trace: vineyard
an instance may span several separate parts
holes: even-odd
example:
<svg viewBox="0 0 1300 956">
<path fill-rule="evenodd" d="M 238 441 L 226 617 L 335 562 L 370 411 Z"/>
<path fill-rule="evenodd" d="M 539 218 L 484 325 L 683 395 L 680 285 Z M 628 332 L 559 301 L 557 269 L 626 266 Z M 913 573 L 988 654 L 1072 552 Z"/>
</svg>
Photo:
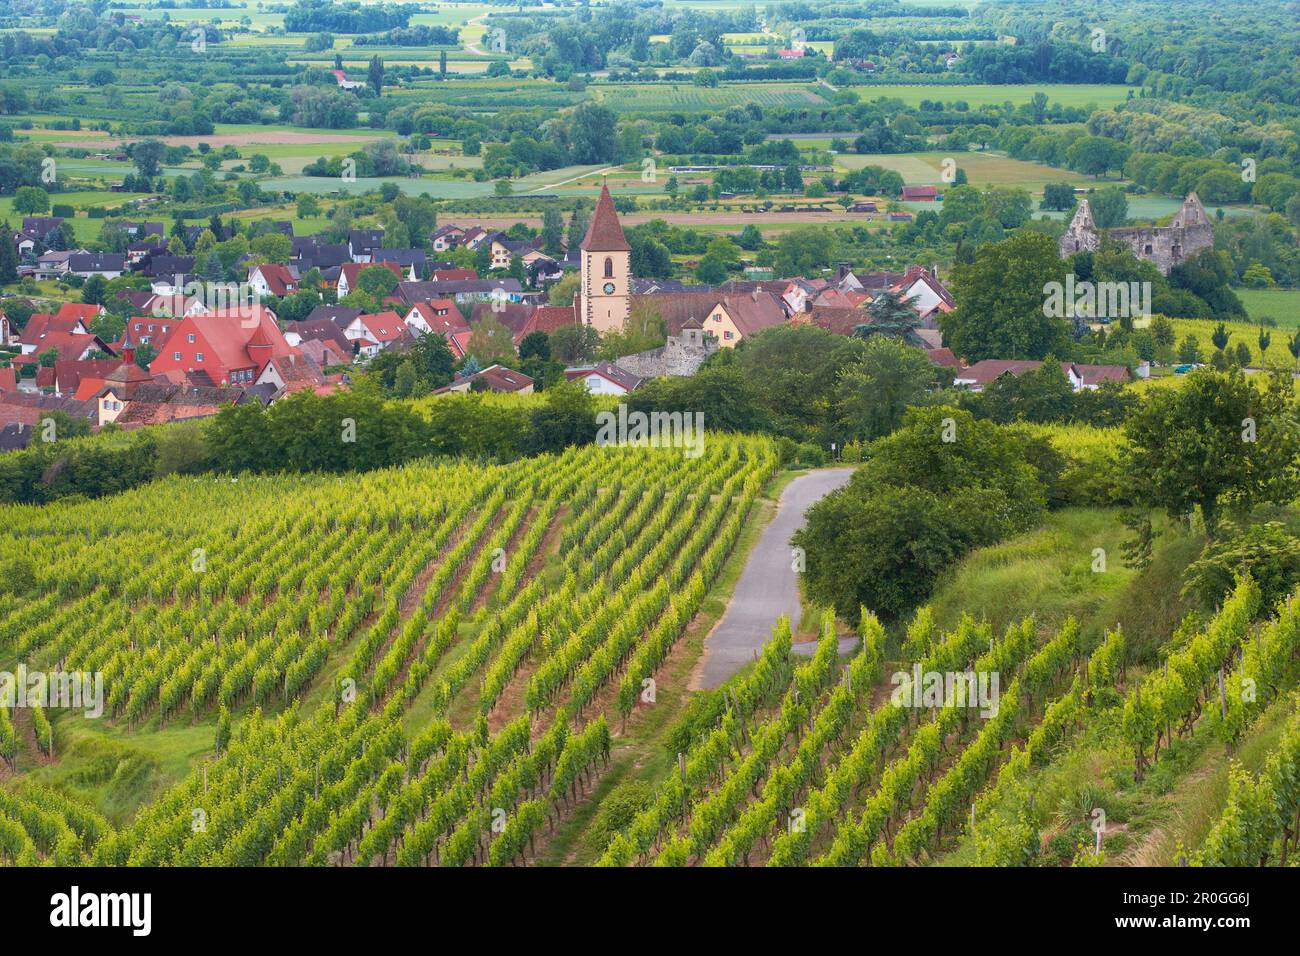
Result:
<svg viewBox="0 0 1300 956">
<path fill-rule="evenodd" d="M 672 660 L 779 467 L 773 445 L 763 439 L 717 438 L 699 460 L 660 450 L 587 448 L 500 467 L 443 461 L 360 475 L 173 478 L 107 499 L 4 509 L 0 547 L 30 563 L 33 591 L 0 596 L 0 666 L 103 674 L 102 719 L 61 707 L 0 708 L 0 857 L 6 864 L 439 866 L 536 864 L 595 792 L 653 702 Z M 842 653 L 843 626 L 827 613 L 806 645 L 781 618 L 760 655 L 721 689 L 685 694 L 675 720 L 652 739 L 667 770 L 589 861 L 600 866 L 741 866 L 1094 865 L 1125 861 L 1119 797 L 1100 791 L 1072 811 L 1041 798 L 1076 761 L 1107 755 L 1130 789 L 1175 773 L 1187 746 L 1224 746 L 1230 759 L 1225 797 L 1201 833 L 1177 850 L 1187 865 L 1285 864 L 1295 858 L 1300 786 L 1299 607 L 1263 607 L 1259 587 L 1244 577 L 1213 616 L 1180 627 L 1156 666 L 1134 667 L 1119 627 L 1089 642 L 1073 617 L 1050 626 L 1027 616 L 998 631 L 968 615 L 944 629 L 927 606 L 896 632 L 863 608 L 851 652 Z M 205 744 L 176 782 L 117 820 L 41 776 L 80 741 L 110 730 L 129 739 L 197 731 Z M 1236 760 L 1271 725 L 1265 751 L 1248 766 Z"/>
<path fill-rule="evenodd" d="M 777 467 L 773 447 L 763 440 L 717 439 L 698 460 L 675 451 L 590 448 L 508 467 L 434 463 L 352 477 L 173 479 L 108 500 L 6 510 L 4 553 L 20 548 L 35 571 L 36 594 L 25 601 L 8 594 L 0 608 L 0 642 L 6 662 L 104 674 L 104 720 L 135 734 L 199 722 L 213 726 L 211 753 L 184 779 L 118 829 L 46 788 L 16 786 L 0 808 L 0 858 L 8 862 L 502 864 L 518 860 L 589 788 L 610 754 L 611 728 L 633 714 L 642 687 L 672 651 L 738 538 L 754 503 Z M 61 721 L 0 709 L 0 748 L 7 770 L 56 756 Z"/>
</svg>

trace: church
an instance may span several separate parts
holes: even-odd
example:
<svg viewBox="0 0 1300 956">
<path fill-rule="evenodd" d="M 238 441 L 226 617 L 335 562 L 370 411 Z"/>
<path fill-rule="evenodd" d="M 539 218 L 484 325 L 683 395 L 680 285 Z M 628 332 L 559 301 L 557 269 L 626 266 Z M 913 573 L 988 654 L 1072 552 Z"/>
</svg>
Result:
<svg viewBox="0 0 1300 956">
<path fill-rule="evenodd" d="M 630 263 L 630 246 L 624 235 L 607 184 L 603 186 L 586 234 L 580 246 L 580 286 L 575 305 L 579 321 L 595 328 L 602 333 L 623 328 L 630 314 L 631 276 Z"/>
<path fill-rule="evenodd" d="M 1137 257 L 1153 262 L 1165 276 L 1175 267 L 1202 250 L 1213 247 L 1213 228 L 1197 193 L 1191 192 L 1169 226 L 1117 228 L 1106 231 L 1110 239 L 1126 244 Z M 1065 234 L 1059 240 L 1059 253 L 1062 259 L 1081 251 L 1096 251 L 1100 246 L 1103 231 L 1096 226 L 1087 200 L 1083 198 Z"/>
</svg>

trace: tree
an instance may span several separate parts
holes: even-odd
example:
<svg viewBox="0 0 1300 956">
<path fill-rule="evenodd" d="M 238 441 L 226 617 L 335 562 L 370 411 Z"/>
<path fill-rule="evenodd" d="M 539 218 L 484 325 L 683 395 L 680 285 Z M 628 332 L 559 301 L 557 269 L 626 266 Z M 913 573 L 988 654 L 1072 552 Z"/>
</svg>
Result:
<svg viewBox="0 0 1300 956">
<path fill-rule="evenodd" d="M 870 338 L 880 334 L 900 337 L 905 339 L 921 322 L 920 314 L 901 293 L 885 288 L 867 307 L 866 312 L 871 321 L 854 327 L 854 335 L 860 338 Z"/>
<path fill-rule="evenodd" d="M 592 361 L 596 350 L 600 343 L 599 334 L 593 327 L 582 324 L 561 326 L 549 335 L 549 349 L 552 357 L 570 366 Z"/>
<path fill-rule="evenodd" d="M 976 251 L 973 263 L 956 265 L 952 282 L 958 308 L 939 317 L 944 338 L 955 353 L 973 362 L 986 358 L 1041 359 L 1050 354 L 1066 354 L 1071 344 L 1069 321 L 1063 316 L 1045 316 L 1045 299 L 1054 282 L 1063 288 L 1066 266 L 1059 257 L 1055 240 L 1038 233 L 1020 232 L 1000 242 L 983 245 Z"/>
<path fill-rule="evenodd" d="M 1179 345 L 1178 352 L 1178 359 L 1181 364 L 1198 364 L 1204 361 L 1200 348 L 1198 339 L 1193 335 L 1187 335 Z M 1300 339 L 1300 332 L 1296 336 Z"/>
<path fill-rule="evenodd" d="M 1044 191 L 1040 206 L 1043 210 L 1066 211 L 1072 210 L 1077 205 L 1077 201 L 1072 184 L 1067 183 L 1049 183 L 1044 186 Z"/>
<path fill-rule="evenodd" d="M 380 265 L 372 265 L 360 271 L 357 280 L 357 289 L 368 295 L 376 297 L 380 300 L 394 291 L 398 282 L 397 276 L 387 267 Z"/>
<path fill-rule="evenodd" d="M 1095 191 L 1091 197 L 1090 206 L 1096 226 L 1105 229 L 1121 226 L 1128 219 L 1128 205 L 1127 196 L 1121 187 L 1109 187 Z"/>
<path fill-rule="evenodd" d="M 10 239 L 12 232 L 8 222 L 0 223 L 0 284 L 12 283 L 18 280 L 17 268 L 18 260 L 16 248 Z"/>
<path fill-rule="evenodd" d="M 541 232 L 542 244 L 542 249 L 548 256 L 557 257 L 561 256 L 564 251 L 563 245 L 564 229 L 561 212 L 552 206 L 544 208 Z"/>
<path fill-rule="evenodd" d="M 474 356 L 483 368 L 495 363 L 507 363 L 517 358 L 510 331 L 502 323 L 495 313 L 486 310 L 476 323 L 466 346 L 466 352 Z"/>
<path fill-rule="evenodd" d="M 526 360 L 532 358 L 540 358 L 548 361 L 551 357 L 548 333 L 540 331 L 535 331 L 527 335 L 521 340 L 518 353 L 521 360 Z"/>
<path fill-rule="evenodd" d="M 130 154 L 133 162 L 142 176 L 152 178 L 159 174 L 166 149 L 165 144 L 157 140 L 150 139 L 134 144 L 130 149 Z"/>
<path fill-rule="evenodd" d="M 1098 177 L 1112 169 L 1120 169 L 1130 150 L 1125 145 L 1107 137 L 1097 136 L 1084 136 L 1075 142 L 1066 152 L 1066 160 L 1070 168 Z"/>
<path fill-rule="evenodd" d="M 49 196 L 44 189 L 34 186 L 19 186 L 15 193 L 13 201 L 13 207 L 15 212 L 27 215 L 42 215 L 48 212 L 50 207 Z"/>
<path fill-rule="evenodd" d="M 1199 507 L 1209 537 L 1215 537 L 1224 503 L 1244 510 L 1262 501 L 1290 502 L 1300 488 L 1295 450 L 1298 427 L 1291 401 L 1291 375 L 1274 373 L 1263 390 L 1256 388 L 1237 367 L 1224 372 L 1203 368 L 1190 373 L 1179 388 L 1154 390 L 1131 414 L 1125 427 L 1129 442 L 1124 458 L 1131 479 L 1130 486 L 1145 505 L 1165 508 L 1172 517 L 1181 517 Z"/>
<path fill-rule="evenodd" d="M 1211 336 L 1212 342 L 1216 348 L 1221 351 L 1226 349 L 1232 333 L 1227 330 L 1224 323 L 1220 321 Z"/>
<path fill-rule="evenodd" d="M 908 407 L 923 403 L 936 382 L 937 368 L 923 352 L 895 338 L 877 336 L 868 341 L 860 361 L 841 370 L 836 387 L 836 405 L 840 421 L 848 430 L 844 437 L 848 440 L 871 440 L 888 434 L 899 426 Z"/>
<path fill-rule="evenodd" d="M 86 279 L 81 291 L 83 303 L 104 305 L 108 283 L 102 275 L 93 275 Z"/>
<path fill-rule="evenodd" d="M 384 68 L 381 58 L 376 55 L 370 59 L 368 69 L 368 83 L 377 97 L 381 94 L 384 80 Z"/>
<path fill-rule="evenodd" d="M 826 496 L 807 511 L 807 525 L 793 536 L 793 544 L 804 549 L 806 557 L 805 588 L 809 600 L 854 615 L 862 605 L 891 620 L 905 614 L 927 598 L 937 576 L 967 551 L 1033 526 L 1045 511 L 1045 489 L 1040 473 L 1031 460 L 1035 441 L 952 408 L 912 408 L 906 413 L 902 428 L 872 443 L 867 459 L 845 487 Z"/>
</svg>

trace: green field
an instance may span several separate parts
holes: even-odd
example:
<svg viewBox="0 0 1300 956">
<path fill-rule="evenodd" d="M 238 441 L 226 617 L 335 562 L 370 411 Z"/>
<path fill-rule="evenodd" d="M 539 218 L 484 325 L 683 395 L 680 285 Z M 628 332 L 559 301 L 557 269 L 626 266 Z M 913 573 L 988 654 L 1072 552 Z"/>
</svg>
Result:
<svg viewBox="0 0 1300 956">
<path fill-rule="evenodd" d="M 1236 289 L 1236 293 L 1252 319 L 1257 320 L 1263 317 L 1271 317 L 1283 328 L 1300 328 L 1300 290 L 1266 289 Z"/>
<path fill-rule="evenodd" d="M 688 83 L 658 84 L 623 84 L 593 85 L 588 90 L 597 101 L 619 113 L 640 113 L 671 111 L 714 111 L 755 103 L 765 108 L 823 106 L 827 104 L 815 85 L 801 83 L 729 83 L 712 88 L 698 87 Z"/>
<path fill-rule="evenodd" d="M 917 107 L 922 100 L 937 100 L 947 102 L 963 101 L 973 108 L 1010 102 L 1016 105 L 1029 102 L 1035 92 L 1044 92 L 1051 102 L 1070 107 L 1085 107 L 1091 104 L 1101 109 L 1125 102 L 1129 91 L 1128 87 L 1117 85 L 1095 84 L 959 85 L 946 84 L 906 85 L 875 84 L 868 86 L 854 86 L 847 89 L 864 102 L 881 97 L 901 100 L 906 106 Z"/>
<path fill-rule="evenodd" d="M 323 193 L 345 192 L 350 195 L 357 195 L 378 189 L 385 182 L 394 182 L 402 192 L 412 195 L 426 195 L 436 199 L 459 199 L 493 195 L 493 182 L 475 182 L 471 180 L 445 180 L 359 177 L 353 181 L 346 182 L 338 178 L 330 177 L 287 176 L 263 181 L 262 186 L 269 190 L 280 190 L 292 192 Z"/>
</svg>

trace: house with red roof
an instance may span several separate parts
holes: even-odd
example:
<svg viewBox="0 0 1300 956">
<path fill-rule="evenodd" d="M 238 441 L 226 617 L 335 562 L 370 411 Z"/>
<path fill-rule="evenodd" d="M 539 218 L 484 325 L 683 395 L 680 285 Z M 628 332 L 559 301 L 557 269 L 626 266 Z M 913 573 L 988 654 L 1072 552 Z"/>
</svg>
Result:
<svg viewBox="0 0 1300 956">
<path fill-rule="evenodd" d="M 470 331 L 470 327 L 452 299 L 444 298 L 414 303 L 406 313 L 403 320 L 412 333 L 425 333 L 436 332 L 448 337 L 458 332 Z"/>
<path fill-rule="evenodd" d="M 23 354 L 30 354 L 39 350 L 43 351 L 48 336 L 55 333 L 85 335 L 89 331 L 85 323 L 79 316 L 73 315 L 61 317 L 55 314 L 37 313 L 31 315 L 25 327 L 18 336 Z"/>
<path fill-rule="evenodd" d="M 339 89 L 348 90 L 352 90 L 364 88 L 366 82 L 350 80 L 344 71 L 335 69 L 330 71 L 336 80 L 337 85 Z"/>
<path fill-rule="evenodd" d="M 522 394 L 531 394 L 534 389 L 534 379 L 520 372 L 495 364 L 476 373 L 458 378 L 450 384 L 433 391 L 435 395 L 476 391 L 511 392 Z"/>
<path fill-rule="evenodd" d="M 326 375 L 320 365 L 306 354 L 292 354 L 271 359 L 255 383 L 261 385 L 270 385 L 275 389 L 274 399 L 306 389 L 316 390 L 318 394 L 329 394 L 343 385 L 344 379 L 342 375 Z"/>
<path fill-rule="evenodd" d="M 410 336 L 407 326 L 400 315 L 392 310 L 379 313 L 359 315 L 343 329 L 344 335 L 348 340 L 358 343 L 358 353 L 368 356 L 372 356 L 395 343 Z"/>
<path fill-rule="evenodd" d="M 261 306 L 253 305 L 239 309 L 187 316 L 170 334 L 163 349 L 149 366 L 154 375 L 165 374 L 174 381 L 178 377 L 196 381 L 209 381 L 215 385 L 252 385 L 271 359 L 289 354 L 291 349 L 270 311 Z"/>
<path fill-rule="evenodd" d="M 625 395 L 636 389 L 644 380 L 640 377 L 614 364 L 607 362 L 601 362 L 590 365 L 578 366 L 566 368 L 563 373 L 568 381 L 580 381 L 590 393 L 601 395 Z"/>
<path fill-rule="evenodd" d="M 173 331 L 182 323 L 183 319 L 165 315 L 161 316 L 144 315 L 128 318 L 125 329 L 137 345 L 150 345 L 160 351 Z"/>
<path fill-rule="evenodd" d="M 938 194 L 937 187 L 932 185 L 919 185 L 915 186 L 903 186 L 901 197 L 903 201 L 936 201 Z"/>
<path fill-rule="evenodd" d="M 477 280 L 479 277 L 475 269 L 469 268 L 450 268 L 448 269 L 435 269 L 431 274 L 431 281 L 437 282 L 442 281 L 470 281 Z"/>
<path fill-rule="evenodd" d="M 88 328 L 90 323 L 107 311 L 102 305 L 83 303 L 62 303 L 55 314 L 55 318 L 59 320 L 78 319 Z"/>
<path fill-rule="evenodd" d="M 902 279 L 890 286 L 891 290 L 909 303 L 921 317 L 926 327 L 937 328 L 937 314 L 951 312 L 955 307 L 955 301 L 950 293 L 937 277 L 937 270 L 918 265 L 914 265 L 907 270 Z"/>
<path fill-rule="evenodd" d="M 281 297 L 298 292 L 298 278 L 287 265 L 269 263 L 254 266 L 250 269 L 248 281 L 255 294 L 259 296 L 272 296 Z"/>
</svg>

